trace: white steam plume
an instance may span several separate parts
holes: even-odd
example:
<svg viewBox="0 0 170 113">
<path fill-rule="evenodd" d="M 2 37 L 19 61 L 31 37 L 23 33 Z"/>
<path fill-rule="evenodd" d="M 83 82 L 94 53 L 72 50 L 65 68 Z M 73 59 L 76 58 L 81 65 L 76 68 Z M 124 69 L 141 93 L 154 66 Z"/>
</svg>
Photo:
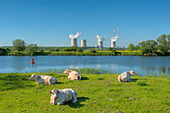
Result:
<svg viewBox="0 0 170 113">
<path fill-rule="evenodd" d="M 112 37 L 110 38 L 112 42 L 116 42 L 119 37 L 117 36 L 119 35 Z"/>
<path fill-rule="evenodd" d="M 76 32 L 76 34 L 75 35 L 71 34 L 69 34 L 69 38 L 78 38 L 83 34 L 80 32 Z"/>
<path fill-rule="evenodd" d="M 97 40 L 100 41 L 104 41 L 107 40 L 103 37 L 106 37 L 101 35 L 96 35 Z"/>
</svg>

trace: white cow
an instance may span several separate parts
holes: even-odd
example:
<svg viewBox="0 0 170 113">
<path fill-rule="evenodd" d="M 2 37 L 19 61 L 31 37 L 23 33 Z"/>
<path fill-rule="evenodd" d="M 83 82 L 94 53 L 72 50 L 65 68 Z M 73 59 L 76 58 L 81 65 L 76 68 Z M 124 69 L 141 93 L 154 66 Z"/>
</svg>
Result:
<svg viewBox="0 0 170 113">
<path fill-rule="evenodd" d="M 57 79 L 51 76 L 39 75 L 32 74 L 32 76 L 28 79 L 33 80 L 35 80 L 37 84 L 42 84 L 40 83 L 49 84 L 53 84 L 57 83 Z"/>
<path fill-rule="evenodd" d="M 119 82 L 128 82 L 132 81 L 132 78 L 129 76 L 133 76 L 131 75 L 135 76 L 137 74 L 133 71 L 128 71 L 126 72 L 125 72 L 121 74 L 120 74 L 118 78 Z"/>
<path fill-rule="evenodd" d="M 56 105 L 60 105 L 64 103 L 65 102 L 73 101 L 72 102 L 72 103 L 76 103 L 77 102 L 77 98 L 78 94 L 77 92 L 71 89 L 54 89 L 48 93 L 52 94 L 51 97 L 50 104 Z"/>
<path fill-rule="evenodd" d="M 71 80 L 81 80 L 81 76 L 78 72 L 71 70 L 66 69 L 64 72 L 64 74 L 68 74 L 69 76 L 67 77 Z"/>
</svg>

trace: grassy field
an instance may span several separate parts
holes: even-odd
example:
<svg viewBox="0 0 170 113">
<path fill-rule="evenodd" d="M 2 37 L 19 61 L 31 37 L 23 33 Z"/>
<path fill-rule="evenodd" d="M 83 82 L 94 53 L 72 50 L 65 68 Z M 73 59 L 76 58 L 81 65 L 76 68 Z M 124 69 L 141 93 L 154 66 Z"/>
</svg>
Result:
<svg viewBox="0 0 170 113">
<path fill-rule="evenodd" d="M 72 81 L 68 80 L 67 75 L 63 74 L 44 73 L 44 74 L 56 77 L 58 79 L 58 83 L 54 85 L 35 84 L 35 81 L 28 80 L 31 74 L 32 73 L 23 73 L 25 74 L 18 73 L 0 74 L 0 75 L 0 112 L 3 113 L 15 113 L 13 112 L 19 113 L 23 112 L 36 113 L 47 113 L 47 112 L 51 113 L 55 112 L 67 113 L 76 112 L 80 113 L 82 112 L 87 113 L 91 112 L 94 113 L 98 112 L 107 113 L 117 113 L 121 111 L 127 113 L 158 113 L 156 112 L 163 113 L 170 113 L 170 77 L 166 78 L 167 77 L 137 77 L 139 76 L 131 77 L 135 80 L 133 82 L 125 83 L 121 83 L 117 81 L 118 74 L 99 74 L 101 75 L 93 74 L 82 74 L 82 81 Z M 62 89 L 64 88 L 72 88 L 78 92 L 78 102 L 74 104 L 70 103 L 67 103 L 63 105 L 50 105 L 50 99 L 51 95 L 48 93 L 53 89 Z"/>
</svg>

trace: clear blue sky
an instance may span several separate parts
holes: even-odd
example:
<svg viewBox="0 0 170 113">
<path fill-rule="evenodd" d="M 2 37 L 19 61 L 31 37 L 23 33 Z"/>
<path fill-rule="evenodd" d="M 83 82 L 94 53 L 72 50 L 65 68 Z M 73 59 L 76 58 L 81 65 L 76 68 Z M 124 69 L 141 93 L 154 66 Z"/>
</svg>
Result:
<svg viewBox="0 0 170 113">
<path fill-rule="evenodd" d="M 105 35 L 107 39 L 104 43 L 104 46 L 109 47 L 110 45 L 110 37 L 114 28 L 119 27 L 119 31 L 120 37 L 117 42 L 117 46 L 125 46 L 127 47 L 130 43 L 137 44 L 142 41 L 152 39 L 156 39 L 162 34 L 170 34 L 170 0 L 0 0 L 0 46 L 11 46 L 14 39 L 23 39 L 27 43 L 35 43 L 39 46 L 70 46 L 70 40 L 67 35 L 77 32 L 82 32 L 83 35 L 78 39 L 78 44 L 80 45 L 80 39 L 87 39 L 87 46 L 97 46 L 97 41 L 94 35 Z"/>
</svg>

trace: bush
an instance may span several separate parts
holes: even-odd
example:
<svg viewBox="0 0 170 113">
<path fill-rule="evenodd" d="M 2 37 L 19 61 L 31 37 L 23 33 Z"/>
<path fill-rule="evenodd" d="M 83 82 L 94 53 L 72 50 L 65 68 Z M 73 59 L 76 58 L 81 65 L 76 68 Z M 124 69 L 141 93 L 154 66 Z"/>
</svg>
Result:
<svg viewBox="0 0 170 113">
<path fill-rule="evenodd" d="M 0 48 L 0 55 L 5 55 L 7 51 L 5 50 L 7 49 L 4 49 Z"/>
<path fill-rule="evenodd" d="M 41 53 L 45 51 L 41 49 L 41 50 L 38 51 L 41 52 Z"/>
<path fill-rule="evenodd" d="M 113 49 L 112 51 L 113 55 L 116 55 L 116 49 Z"/>
<path fill-rule="evenodd" d="M 60 50 L 56 48 L 55 51 L 59 51 Z"/>
<path fill-rule="evenodd" d="M 77 47 L 77 52 L 83 52 L 83 50 L 82 50 L 78 48 Z"/>
<path fill-rule="evenodd" d="M 111 51 L 114 49 L 110 47 L 109 46 L 108 50 Z"/>
<path fill-rule="evenodd" d="M 89 53 L 97 53 L 97 51 L 93 49 L 91 49 L 90 48 Z"/>
<path fill-rule="evenodd" d="M 71 47 L 69 48 L 64 48 L 60 50 L 62 51 L 77 51 L 77 48 L 75 47 Z"/>
<path fill-rule="evenodd" d="M 49 49 L 49 51 L 56 51 L 53 49 Z"/>
</svg>

